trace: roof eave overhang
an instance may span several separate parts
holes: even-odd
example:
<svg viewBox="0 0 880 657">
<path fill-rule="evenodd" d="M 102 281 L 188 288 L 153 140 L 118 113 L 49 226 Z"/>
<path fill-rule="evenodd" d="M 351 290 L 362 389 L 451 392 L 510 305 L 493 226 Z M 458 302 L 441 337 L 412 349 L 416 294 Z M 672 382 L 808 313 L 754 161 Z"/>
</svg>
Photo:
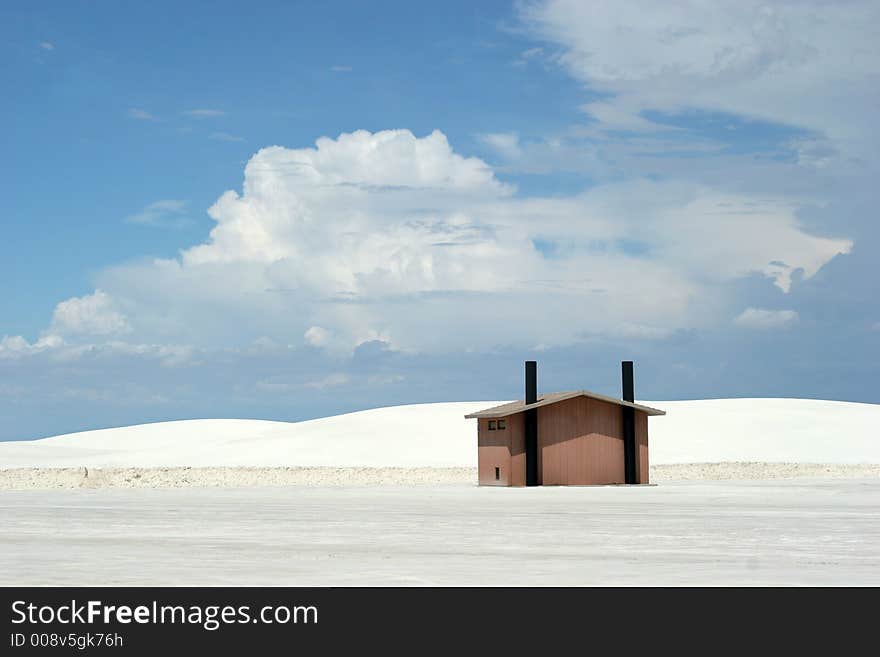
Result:
<svg viewBox="0 0 880 657">
<path fill-rule="evenodd" d="M 581 396 L 618 405 L 622 407 L 630 407 L 649 416 L 662 416 L 667 414 L 662 410 L 586 391 L 577 391 L 556 396 L 551 399 L 542 399 L 533 404 L 514 406 L 515 402 L 465 415 L 465 419 L 480 419 L 506 417 L 544 406 L 553 404 Z"/>
</svg>

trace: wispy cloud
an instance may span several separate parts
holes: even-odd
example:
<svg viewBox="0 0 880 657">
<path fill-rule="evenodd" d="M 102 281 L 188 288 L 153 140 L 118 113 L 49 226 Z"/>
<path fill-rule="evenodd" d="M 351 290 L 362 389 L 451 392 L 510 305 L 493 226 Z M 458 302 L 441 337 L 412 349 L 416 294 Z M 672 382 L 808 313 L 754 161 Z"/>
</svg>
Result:
<svg viewBox="0 0 880 657">
<path fill-rule="evenodd" d="M 352 72 L 353 68 L 350 66 L 339 65 L 331 66 L 330 70 L 334 72 Z"/>
<path fill-rule="evenodd" d="M 319 326 L 312 326 L 304 332 L 304 336 L 305 342 L 311 346 L 318 347 L 325 346 L 329 341 L 331 337 L 330 332 Z"/>
<path fill-rule="evenodd" d="M 137 108 L 130 108 L 128 111 L 128 117 L 136 120 L 149 121 L 154 121 L 158 120 L 156 116 L 147 111 L 143 109 Z"/>
<path fill-rule="evenodd" d="M 344 385 L 349 382 L 349 376 L 343 373 L 334 373 L 315 381 L 310 381 L 305 384 L 306 387 L 321 390 L 325 388 Z"/>
<path fill-rule="evenodd" d="M 182 200 L 167 199 L 157 201 L 148 205 L 138 213 L 127 216 L 124 220 L 127 223 L 147 226 L 178 228 L 192 224 L 191 220 L 187 215 L 187 202 Z"/>
<path fill-rule="evenodd" d="M 509 160 L 516 160 L 522 157 L 523 151 L 519 142 L 519 136 L 515 133 L 491 133 L 478 135 L 479 140 Z"/>
<path fill-rule="evenodd" d="M 246 140 L 242 137 L 234 135 L 224 132 L 215 132 L 210 135 L 211 139 L 220 141 L 233 142 L 242 142 Z"/>
<path fill-rule="evenodd" d="M 647 0 L 601 3 L 601 11 L 591 4 L 574 0 L 547 0 L 519 4 L 519 13 L 527 30 L 559 51 L 552 59 L 603 99 L 588 110 L 603 130 L 647 128 L 638 118 L 645 112 L 681 114 L 695 109 L 745 117 L 760 117 L 765 121 L 795 127 L 828 140 L 830 146 L 845 155 L 871 156 L 876 150 L 873 127 L 878 86 L 865 83 L 876 75 L 878 54 L 876 2 L 865 0 L 843 3 L 773 3 L 771 9 L 761 2 L 694 3 L 683 0 L 658 3 Z"/>
<path fill-rule="evenodd" d="M 513 63 L 518 66 L 522 66 L 532 60 L 542 57 L 544 54 L 544 49 L 541 47 L 534 47 L 521 52 L 519 56 Z"/>
<path fill-rule="evenodd" d="M 38 44 L 40 48 L 47 51 L 51 51 L 55 49 L 55 47 L 53 43 L 47 41 L 43 41 Z"/>
<path fill-rule="evenodd" d="M 739 326 L 752 329 L 773 329 L 787 327 L 798 321 L 799 317 L 798 313 L 793 310 L 772 310 L 750 307 L 735 318 L 734 323 Z"/>
<path fill-rule="evenodd" d="M 194 109 L 183 111 L 182 114 L 191 118 L 202 119 L 219 117 L 225 115 L 225 111 L 214 109 L 200 108 L 202 109 Z"/>
</svg>

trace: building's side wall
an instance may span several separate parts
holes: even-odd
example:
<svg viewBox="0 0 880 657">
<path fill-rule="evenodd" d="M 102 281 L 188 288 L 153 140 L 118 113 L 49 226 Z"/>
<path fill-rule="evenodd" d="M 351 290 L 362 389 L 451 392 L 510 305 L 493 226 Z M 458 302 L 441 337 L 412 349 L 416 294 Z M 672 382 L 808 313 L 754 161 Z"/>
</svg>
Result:
<svg viewBox="0 0 880 657">
<path fill-rule="evenodd" d="M 645 412 L 636 411 L 635 416 L 635 423 L 636 441 L 638 445 L 638 453 L 639 461 L 638 466 L 639 484 L 649 484 L 649 459 L 648 436 L 648 416 Z"/>
<path fill-rule="evenodd" d="M 526 466 L 524 413 L 519 413 L 506 418 L 507 429 L 510 451 L 510 470 L 509 485 L 514 486 L 526 486 Z"/>
<path fill-rule="evenodd" d="M 625 483 L 624 465 L 622 413 L 618 405 L 583 397 L 579 397 L 540 408 L 538 412 L 539 470 L 543 485 L 579 485 Z"/>
<path fill-rule="evenodd" d="M 478 422 L 478 477 L 479 485 L 494 486 L 510 486 L 511 474 L 511 460 L 510 439 L 511 433 L 509 428 L 501 431 L 488 429 L 488 420 L 480 418 Z M 495 478 L 495 467 L 499 468 L 499 479 Z"/>
</svg>

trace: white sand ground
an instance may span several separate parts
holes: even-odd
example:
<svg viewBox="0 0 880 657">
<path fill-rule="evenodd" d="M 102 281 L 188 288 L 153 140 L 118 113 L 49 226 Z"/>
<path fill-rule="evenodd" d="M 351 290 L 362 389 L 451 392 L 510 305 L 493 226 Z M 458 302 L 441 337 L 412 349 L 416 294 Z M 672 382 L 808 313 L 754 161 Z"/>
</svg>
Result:
<svg viewBox="0 0 880 657">
<path fill-rule="evenodd" d="M 342 468 L 320 467 L 263 468 L 259 467 L 157 467 L 153 468 L 24 468 L 0 470 L 0 490 L 132 488 L 227 488 L 301 486 L 433 486 L 454 484 L 473 485 L 477 482 L 477 468 Z M 650 480 L 654 484 L 675 481 L 769 480 L 800 478 L 822 478 L 827 479 L 880 477 L 880 464 L 775 463 L 765 462 L 720 462 L 655 465 L 651 467 Z"/>
<path fill-rule="evenodd" d="M 456 485 L 428 487 L 310 487 L 166 490 L 0 491 L 0 585 L 477 585 L 759 585 L 880 585 L 880 478 L 746 482 L 680 482 L 648 487 L 565 487 L 506 489 Z"/>
</svg>

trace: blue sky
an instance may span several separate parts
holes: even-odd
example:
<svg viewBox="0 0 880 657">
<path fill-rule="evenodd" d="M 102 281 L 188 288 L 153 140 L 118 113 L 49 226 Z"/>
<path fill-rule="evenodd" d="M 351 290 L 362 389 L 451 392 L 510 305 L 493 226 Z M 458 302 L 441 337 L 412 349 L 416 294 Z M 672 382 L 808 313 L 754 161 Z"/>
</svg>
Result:
<svg viewBox="0 0 880 657">
<path fill-rule="evenodd" d="M 0 439 L 23 439 L 88 428 L 188 417 L 298 419 L 386 404 L 465 399 L 503 399 L 520 395 L 522 359 L 537 357 L 543 390 L 584 387 L 616 394 L 619 360 L 636 358 L 638 396 L 655 400 L 728 396 L 787 396 L 879 402 L 880 324 L 874 256 L 880 239 L 876 210 L 880 53 L 874 39 L 880 19 L 875 3 L 668 3 L 554 1 L 519 3 L 227 3 L 9 2 L 0 7 L 0 116 L 6 127 L 0 242 Z"/>
<path fill-rule="evenodd" d="M 516 129 L 557 129 L 576 117 L 581 90 L 561 83 L 564 73 L 525 77 L 509 63 L 518 56 L 522 43 L 502 27 L 512 17 L 507 3 L 488 3 L 476 10 L 471 3 L 442 3 L 434 9 L 409 3 L 263 3 L 259 11 L 244 11 L 240 3 L 55 3 L 5 3 L 3 11 L 3 83 L 7 90 L 0 111 L 8 127 L 5 149 L 16 157 L 1 208 L 13 232 L 2 248 L 4 279 L 30 279 L 29 286 L 9 290 L 15 300 L 0 309 L 4 332 L 39 333 L 58 298 L 70 297 L 86 287 L 93 269 L 145 255 L 173 256 L 181 247 L 201 241 L 212 224 L 204 211 L 223 190 L 240 186 L 244 164 L 257 148 L 270 145 L 310 145 L 318 136 L 404 126 L 421 135 L 441 126 L 450 139 L 475 149 L 475 135 L 500 124 Z M 186 200 L 192 223 L 177 231 L 157 231 L 124 224 L 122 219 L 165 197 Z M 38 238 L 45 268 L 35 281 L 33 269 L 23 269 L 34 254 L 34 241 Z M 218 110 L 223 116 L 196 118 L 184 113 L 201 109 Z M 132 109 L 156 119 L 132 119 Z"/>
</svg>

